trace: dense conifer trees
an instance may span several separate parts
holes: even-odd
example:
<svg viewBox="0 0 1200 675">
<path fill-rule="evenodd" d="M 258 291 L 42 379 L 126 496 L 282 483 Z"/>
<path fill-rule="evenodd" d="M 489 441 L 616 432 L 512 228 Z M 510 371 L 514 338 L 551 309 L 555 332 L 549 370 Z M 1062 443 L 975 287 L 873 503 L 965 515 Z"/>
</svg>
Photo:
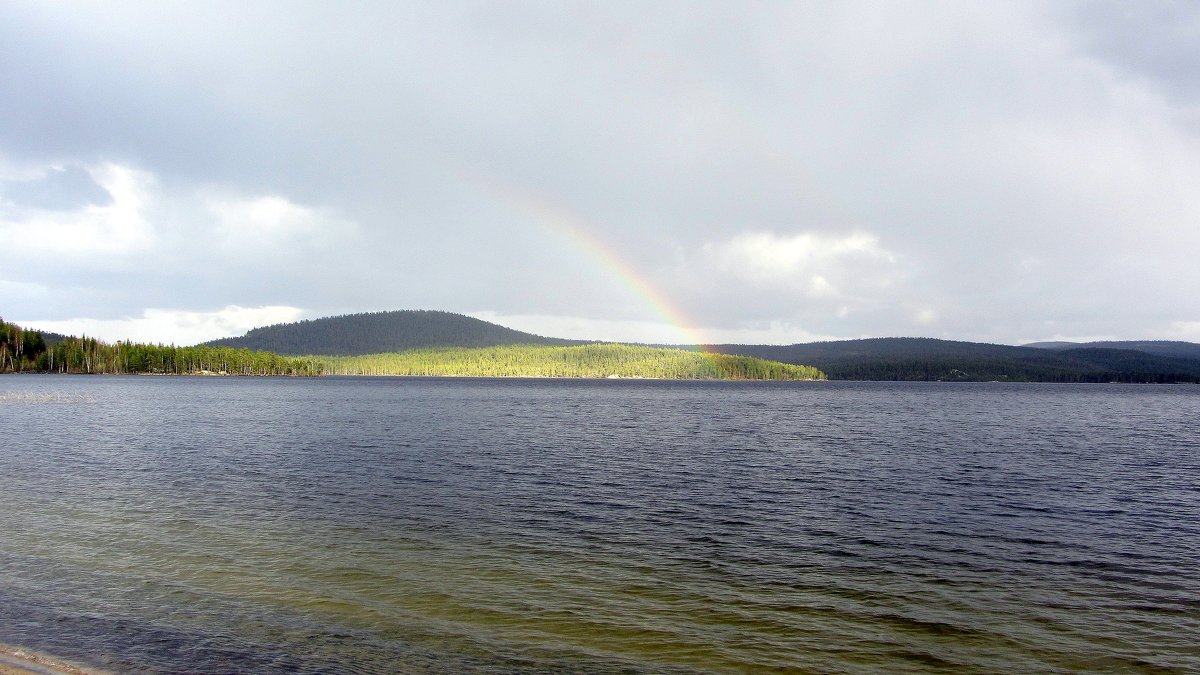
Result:
<svg viewBox="0 0 1200 675">
<path fill-rule="evenodd" d="M 125 342 L 107 343 L 88 337 L 66 337 L 49 347 L 39 331 L 25 330 L 14 324 L 0 321 L 0 372 L 40 372 L 102 374 L 186 374 L 219 373 L 239 375 L 318 375 L 320 369 L 312 359 L 289 358 L 266 352 L 226 347 L 182 347 Z"/>
<path fill-rule="evenodd" d="M 718 345 L 712 348 L 722 353 L 748 355 L 770 360 L 814 365 L 836 380 L 1089 382 L 1173 383 L 1200 382 L 1200 358 L 1188 357 L 1200 351 L 1200 344 L 1159 342 L 1103 343 L 1123 348 L 1099 348 L 1089 345 L 1067 346 L 1054 349 L 941 340 L 929 338 L 876 338 L 789 345 Z"/>
</svg>

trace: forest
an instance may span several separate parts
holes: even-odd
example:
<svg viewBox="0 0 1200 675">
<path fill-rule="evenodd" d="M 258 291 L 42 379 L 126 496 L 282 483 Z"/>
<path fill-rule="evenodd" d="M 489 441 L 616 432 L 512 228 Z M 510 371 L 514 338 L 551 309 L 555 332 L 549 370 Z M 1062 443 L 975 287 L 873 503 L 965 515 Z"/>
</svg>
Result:
<svg viewBox="0 0 1200 675">
<path fill-rule="evenodd" d="M 705 353 L 678 349 L 601 343 L 575 346 L 511 345 L 481 348 L 435 348 L 356 356 L 312 357 L 319 362 L 324 373 L 342 375 L 394 375 L 425 376 L 623 378 L 771 380 L 825 380 L 825 374 L 813 367 L 774 362 L 752 357 Z"/>
<path fill-rule="evenodd" d="M 1200 383 L 1200 359 L 1174 356 L 1193 353 L 1197 346 L 1190 343 L 1145 342 L 1141 343 L 1093 343 L 1118 346 L 1122 348 L 1106 348 L 1085 344 L 1056 343 L 1057 347 L 1015 346 L 921 338 L 874 338 L 789 345 L 719 345 L 710 348 L 722 353 L 741 354 L 788 363 L 812 364 L 836 380 L 976 381 L 1014 381 L 1080 383 Z"/>
<path fill-rule="evenodd" d="M 117 341 L 111 344 L 93 338 L 55 336 L 55 341 L 48 341 L 39 330 L 26 330 L 15 324 L 0 320 L 0 372 L 35 372 L 97 374 L 201 374 L 209 373 L 243 375 L 320 375 L 319 365 L 311 359 L 283 357 L 273 353 L 228 347 L 191 346 L 183 347 Z"/>
</svg>

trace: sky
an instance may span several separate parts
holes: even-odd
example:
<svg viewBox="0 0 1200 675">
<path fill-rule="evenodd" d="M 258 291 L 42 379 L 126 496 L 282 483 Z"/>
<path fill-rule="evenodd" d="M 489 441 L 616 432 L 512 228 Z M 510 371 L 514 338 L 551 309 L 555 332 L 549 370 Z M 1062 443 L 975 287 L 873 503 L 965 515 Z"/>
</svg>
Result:
<svg viewBox="0 0 1200 675">
<path fill-rule="evenodd" d="M 1200 4 L 1193 2 L 918 2 L 309 2 L 97 3 L 6 0 L 0 14 L 0 317 L 26 326 L 103 338 L 189 344 L 275 323 L 364 311 L 431 309 L 459 312 L 547 336 L 664 343 L 791 343 L 860 337 L 919 336 L 1013 344 L 1052 339 L 1200 339 Z"/>
</svg>

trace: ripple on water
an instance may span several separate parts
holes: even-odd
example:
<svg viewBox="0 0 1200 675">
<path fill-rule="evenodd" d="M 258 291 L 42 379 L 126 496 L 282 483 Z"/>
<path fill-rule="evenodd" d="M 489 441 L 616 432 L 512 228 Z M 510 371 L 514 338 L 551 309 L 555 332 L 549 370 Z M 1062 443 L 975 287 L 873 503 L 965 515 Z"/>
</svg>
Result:
<svg viewBox="0 0 1200 675">
<path fill-rule="evenodd" d="M 731 383 L 60 378 L 24 378 L 1 402 L 53 402 L 66 381 L 90 406 L 0 405 L 9 443 L 0 458 L 7 489 L 0 492 L 0 641 L 33 646 L 120 672 L 646 671 L 1030 671 L 1199 669 L 1200 600 L 1199 475 L 1190 445 L 1200 394 L 1183 389 L 993 385 L 939 386 L 840 384 L 771 386 Z"/>
</svg>

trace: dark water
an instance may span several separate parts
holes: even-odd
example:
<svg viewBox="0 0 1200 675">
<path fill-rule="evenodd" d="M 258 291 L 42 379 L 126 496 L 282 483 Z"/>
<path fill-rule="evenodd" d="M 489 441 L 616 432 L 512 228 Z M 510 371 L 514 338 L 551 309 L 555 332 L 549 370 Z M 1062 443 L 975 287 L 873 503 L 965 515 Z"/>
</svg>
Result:
<svg viewBox="0 0 1200 675">
<path fill-rule="evenodd" d="M 140 378 L 12 376 L 0 380 L 0 640 L 118 672 L 381 672 L 544 671 L 607 672 L 1200 671 L 1200 387 L 1066 385 L 339 379 Z"/>
</svg>

